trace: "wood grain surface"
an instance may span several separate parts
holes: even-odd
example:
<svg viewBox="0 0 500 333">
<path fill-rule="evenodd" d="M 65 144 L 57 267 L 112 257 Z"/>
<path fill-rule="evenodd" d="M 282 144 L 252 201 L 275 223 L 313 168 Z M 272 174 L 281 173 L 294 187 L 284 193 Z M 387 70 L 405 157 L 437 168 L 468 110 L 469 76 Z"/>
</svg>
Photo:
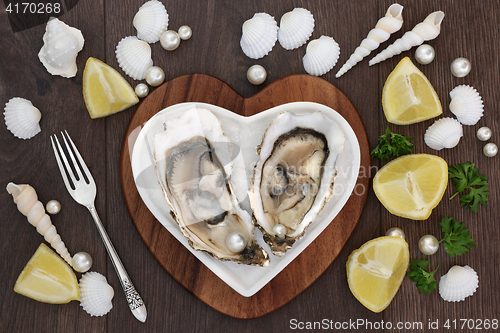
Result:
<svg viewBox="0 0 500 333">
<path fill-rule="evenodd" d="M 412 221 L 389 214 L 379 202 L 370 187 L 367 201 L 357 226 L 337 258 L 311 286 L 276 311 L 257 319 L 241 320 L 224 315 L 204 304 L 178 284 L 160 265 L 145 245 L 131 220 L 121 192 L 119 169 L 121 146 L 128 124 L 137 106 L 104 119 L 91 120 L 88 114 L 81 94 L 83 69 L 89 56 L 96 57 L 117 69 L 134 86 L 138 83 L 123 74 L 116 61 L 114 49 L 121 38 L 137 34 L 131 21 L 144 0 L 81 0 L 59 19 L 81 30 L 87 42 L 77 58 L 78 75 L 70 79 L 49 75 L 36 56 L 43 44 L 44 25 L 13 33 L 4 2 L 0 2 L 0 104 L 4 105 L 12 97 L 28 98 L 42 111 L 41 133 L 27 141 L 16 139 L 4 126 L 0 126 L 0 184 L 4 188 L 9 181 L 32 184 L 43 203 L 55 198 L 62 203 L 62 211 L 52 219 L 71 253 L 87 250 L 95 260 L 92 270 L 104 274 L 115 289 L 112 311 L 104 317 L 89 317 L 75 301 L 65 305 L 42 304 L 14 293 L 13 288 L 18 275 L 43 239 L 18 211 L 6 191 L 0 191 L 0 332 L 228 332 L 276 332 L 297 331 L 294 322 L 320 322 L 325 319 L 333 324 L 359 320 L 381 323 L 422 323 L 422 330 L 415 326 L 413 332 L 428 331 L 428 323 L 439 320 L 439 328 L 433 332 L 472 331 L 461 327 L 460 319 L 487 320 L 500 319 L 500 267 L 497 262 L 500 255 L 499 199 L 500 157 L 488 158 L 482 154 L 483 143 L 474 136 L 480 126 L 489 126 L 494 131 L 490 142 L 500 143 L 500 119 L 497 106 L 500 101 L 499 79 L 500 29 L 498 22 L 500 3 L 496 0 L 402 0 L 404 24 L 379 50 L 393 42 L 435 10 L 443 10 L 445 14 L 440 36 L 428 43 L 436 49 L 436 59 L 429 65 L 417 65 L 432 83 L 443 105 L 443 116 L 451 117 L 449 91 L 459 84 L 474 86 L 484 99 L 485 114 L 476 126 L 464 126 L 464 135 L 456 148 L 437 152 L 424 145 L 423 135 L 433 120 L 407 126 L 388 125 L 393 131 L 415 137 L 414 152 L 435 154 L 442 157 L 450 164 L 471 161 L 488 177 L 490 193 L 488 204 L 474 213 L 459 206 L 458 198 L 448 200 L 454 190 L 451 183 L 443 199 L 427 221 Z M 261 0 L 239 1 L 163 0 L 168 10 L 171 30 L 187 23 L 193 30 L 193 37 L 173 52 L 165 52 L 158 43 L 151 45 L 154 63 L 164 69 L 168 80 L 187 74 L 203 73 L 220 79 L 245 98 L 251 97 L 276 80 L 292 74 L 305 74 L 302 63 L 305 47 L 286 52 L 278 43 L 267 56 L 258 60 L 249 59 L 240 50 L 241 25 L 256 12 L 267 12 L 279 20 L 284 13 L 296 7 L 308 8 L 315 17 L 314 39 L 324 35 L 332 36 L 341 46 L 339 62 L 332 71 L 322 77 L 343 92 L 353 104 L 365 126 L 371 150 L 387 125 L 380 102 L 383 83 L 402 57 L 409 56 L 415 63 L 414 48 L 374 66 L 368 67 L 369 56 L 337 80 L 335 74 L 393 1 L 385 0 Z M 436 276 L 441 277 L 454 264 L 472 266 L 478 273 L 480 281 L 478 291 L 465 302 L 445 303 L 436 291 L 431 294 L 419 294 L 413 282 L 406 278 L 389 307 L 381 313 L 375 314 L 363 307 L 352 295 L 347 285 L 345 263 L 349 254 L 370 239 L 383 235 L 389 227 L 402 227 L 407 235 L 411 258 L 423 258 L 418 249 L 418 239 L 425 234 L 442 235 L 438 223 L 442 217 L 451 215 L 467 224 L 478 247 L 459 257 L 450 258 L 442 249 L 429 258 L 432 270 L 439 266 Z M 65 189 L 51 151 L 49 135 L 64 129 L 68 130 L 90 168 L 98 187 L 97 209 L 121 259 L 148 308 L 148 319 L 143 325 L 131 315 L 111 264 L 90 215 L 70 198 Z M 253 86 L 246 80 L 246 71 L 253 63 L 266 67 L 269 76 L 262 86 Z M 456 78 L 449 72 L 450 63 L 461 55 L 472 62 L 472 72 L 464 78 Z M 367 176 L 372 177 L 382 164 L 375 159 Z M 447 320 L 458 320 L 458 329 L 442 327 Z M 350 326 L 340 331 L 356 331 Z"/>
</svg>

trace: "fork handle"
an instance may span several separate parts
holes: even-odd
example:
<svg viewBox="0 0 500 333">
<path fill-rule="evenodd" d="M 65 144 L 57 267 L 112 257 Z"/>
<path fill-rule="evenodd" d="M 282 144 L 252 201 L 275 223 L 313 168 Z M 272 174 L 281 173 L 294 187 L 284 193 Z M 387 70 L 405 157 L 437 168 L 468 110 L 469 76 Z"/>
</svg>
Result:
<svg viewBox="0 0 500 333">
<path fill-rule="evenodd" d="M 142 299 L 132 283 L 110 239 L 104 228 L 95 208 L 93 204 L 87 207 L 93 217 L 112 263 L 118 276 L 126 297 L 130 309 L 134 316 L 141 322 L 145 322 L 147 315 L 146 308 Z"/>
</svg>

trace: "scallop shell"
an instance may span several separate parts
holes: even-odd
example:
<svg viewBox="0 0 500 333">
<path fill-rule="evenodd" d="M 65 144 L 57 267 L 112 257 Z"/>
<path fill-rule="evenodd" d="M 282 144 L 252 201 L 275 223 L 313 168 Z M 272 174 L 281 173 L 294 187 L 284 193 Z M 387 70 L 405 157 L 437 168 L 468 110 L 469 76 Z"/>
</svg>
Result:
<svg viewBox="0 0 500 333">
<path fill-rule="evenodd" d="M 145 79 L 147 69 L 153 65 L 153 61 L 151 57 L 151 47 L 147 42 L 140 40 L 134 36 L 130 36 L 122 39 L 118 44 L 115 51 L 118 63 L 121 69 L 132 78 L 136 80 L 141 80 Z"/>
<path fill-rule="evenodd" d="M 376 64 L 412 48 L 414 46 L 420 45 L 425 41 L 433 40 L 440 34 L 440 26 L 445 15 L 443 11 L 436 11 L 427 16 L 427 18 L 422 22 L 416 25 L 412 30 L 405 33 L 402 37 L 398 39 L 392 44 L 369 61 L 370 66 Z"/>
<path fill-rule="evenodd" d="M 475 125 L 483 115 L 483 102 L 481 97 L 475 88 L 467 85 L 459 85 L 452 90 L 449 94 L 451 98 L 451 102 L 449 106 L 450 110 L 457 118 L 462 124 L 467 125 Z"/>
<path fill-rule="evenodd" d="M 337 42 L 332 37 L 322 36 L 318 39 L 313 40 L 307 45 L 306 52 L 303 58 L 303 64 L 306 72 L 311 75 L 320 76 L 331 70 L 337 62 L 340 54 L 340 48 Z"/>
<path fill-rule="evenodd" d="M 156 0 L 150 0 L 142 5 L 134 17 L 133 24 L 137 31 L 137 37 L 149 43 L 154 43 L 159 41 L 162 33 L 168 29 L 169 17 L 165 7 L 162 3 Z"/>
<path fill-rule="evenodd" d="M 243 51 L 249 58 L 256 59 L 262 58 L 270 52 L 274 46 L 277 40 L 278 30 L 277 24 L 273 17 L 266 13 L 256 13 L 252 18 L 244 22 L 242 29 L 242 36 L 240 41 L 240 45 Z"/>
<path fill-rule="evenodd" d="M 460 139 L 463 135 L 463 129 L 461 124 L 456 119 L 447 117 L 435 121 L 427 130 L 424 136 L 424 140 L 427 145 L 431 148 L 436 150 L 440 150 L 444 148 L 453 148 L 459 143 Z"/>
<path fill-rule="evenodd" d="M 315 23 L 314 17 L 309 10 L 302 8 L 296 8 L 291 11 L 286 13 L 281 17 L 279 30 L 278 31 L 278 41 L 282 47 L 288 50 L 293 50 L 305 44 L 312 34 L 314 29 Z"/>
<path fill-rule="evenodd" d="M 33 137 L 41 131 L 39 124 L 41 117 L 41 112 L 28 100 L 18 97 L 14 97 L 6 103 L 4 115 L 7 128 L 13 135 L 21 139 L 29 139 Z"/>
<path fill-rule="evenodd" d="M 451 267 L 447 274 L 442 276 L 439 282 L 439 295 L 445 300 L 449 302 L 457 302 L 465 300 L 465 297 L 472 296 L 478 287 L 478 282 L 479 282 L 477 273 L 471 267 L 467 266 L 455 266 Z"/>
<path fill-rule="evenodd" d="M 39 53 L 38 56 L 40 60 L 50 74 L 54 75 L 58 75 L 69 78 L 75 76 L 77 72 L 76 58 L 80 50 L 82 50 L 84 43 L 84 39 L 81 31 L 68 25 L 56 18 L 52 18 L 47 22 L 46 31 L 43 37 L 44 44 Z"/>
<path fill-rule="evenodd" d="M 92 316 L 102 316 L 106 314 L 111 310 L 113 306 L 111 301 L 114 296 L 114 289 L 107 283 L 107 279 L 101 274 L 96 272 L 88 272 L 82 276 L 79 283 L 80 293 L 80 304 L 85 311 Z"/>
</svg>

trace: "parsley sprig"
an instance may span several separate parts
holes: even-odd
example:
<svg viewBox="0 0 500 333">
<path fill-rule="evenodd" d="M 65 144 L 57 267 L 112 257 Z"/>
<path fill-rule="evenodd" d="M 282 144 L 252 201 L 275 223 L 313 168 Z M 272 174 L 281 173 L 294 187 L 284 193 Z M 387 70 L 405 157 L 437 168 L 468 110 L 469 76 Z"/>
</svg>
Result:
<svg viewBox="0 0 500 333">
<path fill-rule="evenodd" d="M 410 271 L 405 274 L 413 281 L 415 282 L 420 294 L 421 292 L 430 293 L 435 289 L 437 285 L 437 281 L 434 279 L 434 275 L 439 267 L 439 264 L 434 271 L 430 272 L 426 270 L 426 266 L 431 262 L 425 258 L 418 260 L 412 259 L 410 263 Z"/>
<path fill-rule="evenodd" d="M 486 206 L 489 194 L 487 178 L 483 175 L 478 173 L 478 168 L 475 168 L 473 163 L 469 162 L 450 166 L 448 170 L 449 178 L 453 181 L 456 191 L 450 199 L 451 200 L 458 194 L 460 198 L 460 205 L 463 207 L 468 207 L 471 211 L 476 212 L 478 211 L 478 204 L 480 203 Z"/>
<path fill-rule="evenodd" d="M 405 137 L 404 135 L 393 133 L 387 125 L 386 133 L 380 136 L 378 140 L 378 145 L 371 153 L 371 158 L 377 158 L 385 162 L 390 158 L 393 158 L 405 155 L 411 153 L 413 148 L 414 144 L 408 141 L 415 139 L 412 137 Z"/>
<path fill-rule="evenodd" d="M 465 223 L 461 223 L 457 221 L 452 217 L 445 216 L 441 221 L 440 224 L 442 231 L 445 235 L 443 239 L 439 243 L 444 242 L 444 246 L 445 250 L 451 257 L 455 257 L 455 255 L 461 255 L 476 247 L 474 239 L 471 238 L 469 229 L 465 229 Z"/>
</svg>

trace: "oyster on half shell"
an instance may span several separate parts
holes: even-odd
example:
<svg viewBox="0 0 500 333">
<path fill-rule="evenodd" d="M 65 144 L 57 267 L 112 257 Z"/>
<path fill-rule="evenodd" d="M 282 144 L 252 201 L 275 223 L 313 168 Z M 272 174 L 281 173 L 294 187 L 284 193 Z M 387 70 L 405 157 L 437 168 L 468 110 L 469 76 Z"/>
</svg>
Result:
<svg viewBox="0 0 500 333">
<path fill-rule="evenodd" d="M 259 156 L 251 183 L 249 195 L 255 221 L 263 233 L 264 239 L 276 256 L 283 256 L 304 233 L 309 224 L 313 222 L 333 193 L 333 183 L 337 173 L 335 166 L 338 155 L 342 152 L 345 138 L 343 132 L 336 123 L 318 111 L 313 113 L 303 114 L 295 114 L 291 112 L 285 112 L 278 115 L 265 131 L 262 143 L 257 149 Z"/>
<path fill-rule="evenodd" d="M 250 214 L 240 208 L 230 180 L 233 166 L 229 158 L 232 147 L 229 140 L 225 135 L 217 118 L 208 109 L 194 108 L 186 112 L 180 117 L 165 123 L 165 131 L 154 136 L 154 148 L 155 167 L 161 188 L 171 209 L 171 213 L 190 245 L 196 250 L 203 250 L 221 260 L 228 260 L 243 264 L 266 266 L 270 263 L 268 255 L 255 240 L 253 233 L 254 229 Z"/>
</svg>

